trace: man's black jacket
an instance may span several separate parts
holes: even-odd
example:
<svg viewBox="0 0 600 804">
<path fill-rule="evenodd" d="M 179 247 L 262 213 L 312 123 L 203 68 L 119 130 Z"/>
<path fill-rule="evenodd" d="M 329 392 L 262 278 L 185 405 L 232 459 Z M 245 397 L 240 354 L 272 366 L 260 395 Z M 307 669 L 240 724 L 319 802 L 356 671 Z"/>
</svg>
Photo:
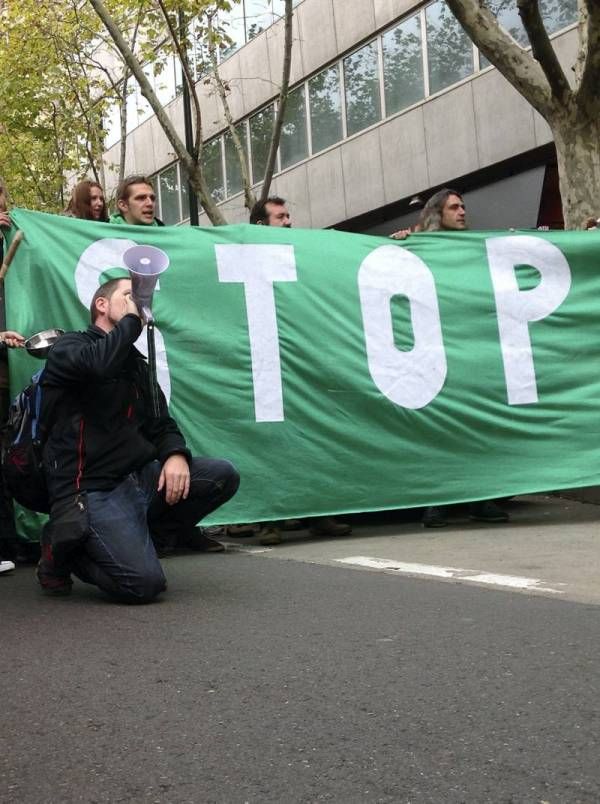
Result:
<svg viewBox="0 0 600 804">
<path fill-rule="evenodd" d="M 61 337 L 49 354 L 44 379 L 44 421 L 51 428 L 44 450 L 44 465 L 51 502 L 82 491 L 110 490 L 119 484 L 128 474 L 155 459 L 163 462 L 172 454 L 183 454 L 189 461 L 190 455 L 178 426 L 168 413 L 164 395 L 160 392 L 161 416 L 153 418 L 148 391 L 148 368 L 145 360 L 133 345 L 141 331 L 141 321 L 136 315 L 128 314 L 108 333 L 93 325 L 84 332 L 70 332 Z"/>
</svg>

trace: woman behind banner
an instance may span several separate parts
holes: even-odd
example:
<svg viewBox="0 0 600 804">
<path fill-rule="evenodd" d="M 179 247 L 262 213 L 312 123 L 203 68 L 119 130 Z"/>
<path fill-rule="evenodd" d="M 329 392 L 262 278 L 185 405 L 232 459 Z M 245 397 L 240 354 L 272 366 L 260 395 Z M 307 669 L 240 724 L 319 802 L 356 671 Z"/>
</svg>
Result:
<svg viewBox="0 0 600 804">
<path fill-rule="evenodd" d="M 79 182 L 73 189 L 71 197 L 64 214 L 68 216 L 80 219 L 97 221 L 108 222 L 109 218 L 103 190 L 100 184 L 94 181 L 86 179 Z"/>
</svg>

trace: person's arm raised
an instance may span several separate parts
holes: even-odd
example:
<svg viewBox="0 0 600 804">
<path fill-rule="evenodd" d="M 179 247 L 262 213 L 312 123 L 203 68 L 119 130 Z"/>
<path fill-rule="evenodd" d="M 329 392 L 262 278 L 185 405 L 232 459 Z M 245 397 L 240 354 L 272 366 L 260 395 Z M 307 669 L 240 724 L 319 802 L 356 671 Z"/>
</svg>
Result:
<svg viewBox="0 0 600 804">
<path fill-rule="evenodd" d="M 54 383 L 80 383 L 107 379 L 117 376 L 128 356 L 131 348 L 142 331 L 142 322 L 138 315 L 132 312 L 126 315 L 104 336 L 90 341 L 88 336 L 82 333 L 67 333 L 60 338 L 51 350 L 47 365 Z"/>
</svg>

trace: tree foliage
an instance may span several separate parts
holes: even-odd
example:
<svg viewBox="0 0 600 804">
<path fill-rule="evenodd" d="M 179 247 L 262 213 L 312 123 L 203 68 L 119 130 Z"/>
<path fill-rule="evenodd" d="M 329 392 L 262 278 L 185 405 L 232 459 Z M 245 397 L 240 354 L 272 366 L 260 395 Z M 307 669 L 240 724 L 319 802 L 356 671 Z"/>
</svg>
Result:
<svg viewBox="0 0 600 804">
<path fill-rule="evenodd" d="M 92 54 L 97 47 L 95 40 L 100 27 L 93 15 L 74 0 L 55 2 L 51 0 L 21 0 L 4 4 L 0 10 L 0 89 L 0 168 L 14 203 L 56 212 L 65 206 L 65 178 L 88 173 L 99 177 L 102 149 L 102 117 L 105 105 L 105 89 L 102 79 L 88 64 L 85 53 Z"/>
</svg>

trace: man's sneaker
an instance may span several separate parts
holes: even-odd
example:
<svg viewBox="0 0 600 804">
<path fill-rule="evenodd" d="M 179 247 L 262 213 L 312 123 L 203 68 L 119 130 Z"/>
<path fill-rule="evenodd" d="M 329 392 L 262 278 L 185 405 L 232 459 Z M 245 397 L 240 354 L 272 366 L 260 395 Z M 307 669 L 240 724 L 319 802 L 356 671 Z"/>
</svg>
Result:
<svg viewBox="0 0 600 804">
<path fill-rule="evenodd" d="M 175 554 L 177 547 L 177 534 L 173 533 L 154 532 L 150 530 L 151 539 L 153 543 L 156 553 L 159 558 L 166 558 Z"/>
<path fill-rule="evenodd" d="M 469 515 L 472 520 L 494 523 L 503 523 L 509 521 L 509 515 L 503 510 L 493 501 L 489 500 L 471 504 L 469 510 Z"/>
<path fill-rule="evenodd" d="M 427 528 L 438 528 L 447 526 L 447 521 L 445 517 L 444 508 L 437 506 L 430 506 L 425 509 L 422 519 L 423 526 Z"/>
<path fill-rule="evenodd" d="M 259 533 L 259 543 L 264 546 L 271 546 L 281 544 L 282 540 L 281 531 L 276 527 L 264 526 Z"/>
<path fill-rule="evenodd" d="M 313 519 L 309 530 L 312 536 L 326 536 L 339 537 L 349 535 L 352 530 L 351 526 L 346 523 L 339 522 L 333 517 L 320 517 Z"/>
<path fill-rule="evenodd" d="M 4 560 L 0 559 L 0 574 L 7 573 L 15 569 L 15 565 L 12 561 L 8 560 Z"/>
<path fill-rule="evenodd" d="M 260 525 L 256 523 L 249 523 L 247 524 L 234 524 L 225 526 L 226 535 L 236 538 L 237 537 L 254 537 L 260 529 Z"/>
<path fill-rule="evenodd" d="M 182 546 L 195 551 L 211 553 L 224 552 L 226 547 L 220 542 L 208 535 L 208 533 L 224 533 L 222 528 L 209 529 L 196 526 L 188 533 L 185 536 L 181 541 Z"/>
<path fill-rule="evenodd" d="M 303 529 L 304 526 L 302 521 L 298 519 L 294 518 L 295 519 L 288 519 L 281 521 L 280 526 L 281 530 L 286 531 L 295 531 Z"/>
<path fill-rule="evenodd" d="M 39 562 L 41 555 L 41 550 L 39 542 L 34 542 L 22 540 L 18 540 L 15 549 L 15 561 L 19 564 L 28 564 L 33 565 Z"/>
<path fill-rule="evenodd" d="M 65 596 L 70 595 L 72 588 L 72 582 L 70 574 L 67 570 L 57 567 L 52 554 L 52 549 L 50 545 L 42 545 L 42 556 L 39 561 L 36 572 L 37 579 L 44 593 L 53 596 Z"/>
</svg>

